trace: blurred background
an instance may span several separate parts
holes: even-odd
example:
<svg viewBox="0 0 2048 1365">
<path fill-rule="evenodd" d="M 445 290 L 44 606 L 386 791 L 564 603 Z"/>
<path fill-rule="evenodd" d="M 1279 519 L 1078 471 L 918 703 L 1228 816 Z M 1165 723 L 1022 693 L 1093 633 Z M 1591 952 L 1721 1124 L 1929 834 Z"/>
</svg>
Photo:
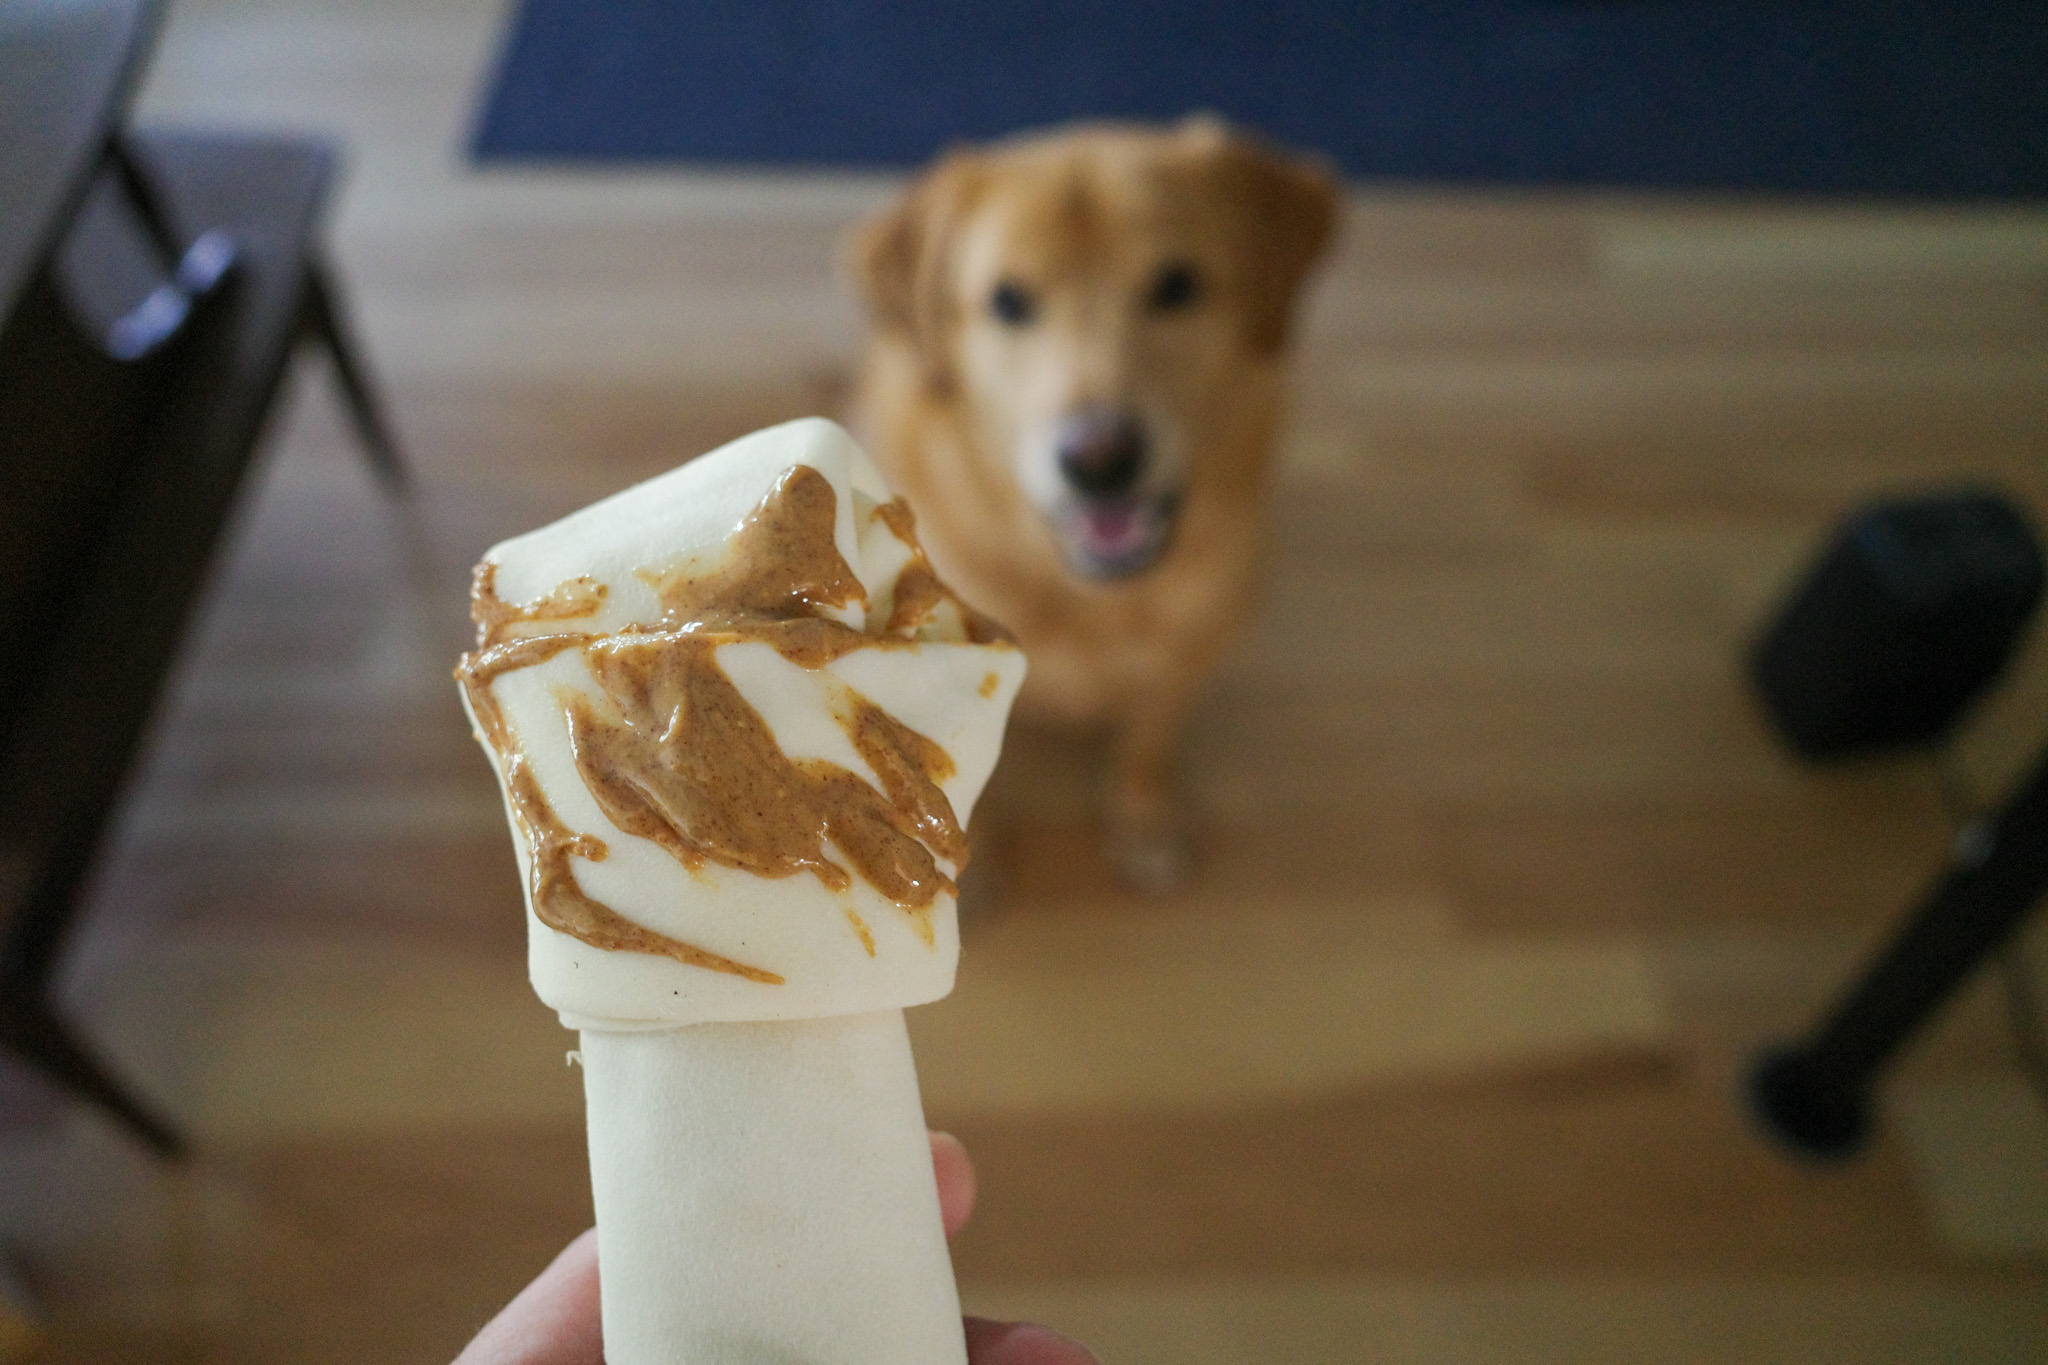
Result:
<svg viewBox="0 0 2048 1365">
<path fill-rule="evenodd" d="M 1340 160 L 1352 175 L 1340 240 L 1304 316 L 1264 604 L 1198 716 L 1187 772 L 1204 821 L 1200 875 L 1169 898 L 1134 897 L 1095 858 L 1086 747 L 1054 735 L 1018 734 L 975 832 L 1006 869 L 998 900 L 969 923 L 958 993 L 911 1016 L 930 1120 L 963 1136 L 981 1168 L 981 1210 L 954 1250 L 970 1309 L 1051 1321 L 1117 1363 L 1568 1360 L 2001 1361 L 2048 1358 L 2048 1117 L 2006 983 L 2048 982 L 2039 923 L 1919 1034 L 1883 1080 L 1873 1143 L 1848 1163 L 1801 1162 L 1758 1134 L 1741 1094 L 1756 1049 L 1807 1029 L 1942 869 L 1960 812 L 1996 802 L 2048 737 L 2048 648 L 2031 635 L 1948 748 L 1816 766 L 1775 739 L 1744 677 L 1744 653 L 1843 517 L 1872 499 L 1972 482 L 2048 519 L 2048 191 L 2040 11 L 2018 5 L 1917 33 L 1911 6 L 1494 5 L 1436 23 L 1355 20 L 1369 81 L 1285 15 L 1142 5 L 1107 25 L 1104 52 L 1158 51 L 1132 86 L 1063 19 L 1034 47 L 992 20 L 963 32 L 1016 49 L 1015 80 L 955 103 L 944 45 L 855 33 L 831 7 L 508 6 L 500 0 L 183 0 L 171 6 L 131 109 L 136 125 L 331 135 L 346 155 L 322 233 L 337 295 L 411 471 L 404 497 L 382 485 L 315 350 L 288 371 L 52 986 L 65 1018 L 193 1151 L 173 1165 L 24 1067 L 0 1061 L 0 1236 L 16 1297 L 0 1361 L 411 1361 L 445 1359 L 590 1219 L 573 1043 L 527 989 L 518 887 L 496 788 L 454 700 L 468 567 L 486 546 L 769 422 L 839 409 L 862 335 L 837 243 L 943 143 L 1078 109 L 1219 110 Z M 752 81 L 773 93 L 743 118 L 730 93 Z M 717 20 L 732 45 L 707 50 L 687 24 Z"/>
</svg>

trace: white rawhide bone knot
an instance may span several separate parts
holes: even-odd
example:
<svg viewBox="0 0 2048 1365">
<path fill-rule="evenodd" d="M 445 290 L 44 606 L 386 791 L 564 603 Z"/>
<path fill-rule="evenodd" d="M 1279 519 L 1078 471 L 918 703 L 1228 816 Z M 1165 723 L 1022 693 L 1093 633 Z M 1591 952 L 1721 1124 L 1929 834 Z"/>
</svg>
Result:
<svg viewBox="0 0 2048 1365">
<path fill-rule="evenodd" d="M 607 1358 L 612 1364 L 959 1365 L 965 1352 L 902 1010 L 949 992 L 959 954 L 954 882 L 967 855 L 962 829 L 992 769 L 1025 662 L 1005 633 L 950 594 L 923 559 L 910 515 L 844 431 L 816 418 L 762 431 L 490 551 L 478 568 L 473 604 L 479 641 L 457 671 L 473 724 L 498 769 L 527 896 L 530 974 L 537 993 L 582 1035 Z"/>
</svg>

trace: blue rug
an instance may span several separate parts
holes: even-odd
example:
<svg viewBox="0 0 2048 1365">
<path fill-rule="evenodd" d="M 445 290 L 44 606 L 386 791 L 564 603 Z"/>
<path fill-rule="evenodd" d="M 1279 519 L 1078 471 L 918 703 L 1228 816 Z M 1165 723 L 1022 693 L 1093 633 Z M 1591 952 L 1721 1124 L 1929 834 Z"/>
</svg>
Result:
<svg viewBox="0 0 2048 1365">
<path fill-rule="evenodd" d="M 947 6 L 842 0 L 524 0 L 507 38 L 472 144 L 476 157 L 839 166 L 915 166 L 950 144 L 1082 116 L 1172 117 L 1199 107 L 1332 157 L 1352 176 L 1420 181 L 1591 184 L 1943 197 L 2016 197 L 2048 194 L 2048 6 L 2031 0 L 1764 3 L 1759 0 L 1356 0 L 1099 0 L 994 0 Z"/>
</svg>

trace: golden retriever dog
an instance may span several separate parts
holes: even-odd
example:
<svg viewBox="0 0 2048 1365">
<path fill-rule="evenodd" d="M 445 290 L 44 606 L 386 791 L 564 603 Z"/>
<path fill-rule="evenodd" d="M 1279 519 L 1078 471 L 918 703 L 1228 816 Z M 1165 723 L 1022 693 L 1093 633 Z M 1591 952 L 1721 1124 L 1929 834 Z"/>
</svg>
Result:
<svg viewBox="0 0 2048 1365">
<path fill-rule="evenodd" d="M 849 264 L 872 319 L 872 336 L 856 387 L 853 420 L 878 462 L 909 501 L 933 564 L 965 599 L 1017 633 L 1031 667 L 1020 704 L 1026 715 L 1107 728 L 1110 744 L 1103 807 L 1107 852 L 1129 880 L 1153 889 L 1181 880 L 1190 866 L 1187 822 L 1174 783 L 1175 750 L 1204 681 L 1250 605 L 1259 559 L 1268 465 L 1283 407 L 1284 360 L 1297 294 L 1331 236 L 1339 199 L 1330 175 L 1198 116 L 1168 128 L 1089 124 L 951 153 L 915 181 L 895 205 L 857 231 Z"/>
</svg>

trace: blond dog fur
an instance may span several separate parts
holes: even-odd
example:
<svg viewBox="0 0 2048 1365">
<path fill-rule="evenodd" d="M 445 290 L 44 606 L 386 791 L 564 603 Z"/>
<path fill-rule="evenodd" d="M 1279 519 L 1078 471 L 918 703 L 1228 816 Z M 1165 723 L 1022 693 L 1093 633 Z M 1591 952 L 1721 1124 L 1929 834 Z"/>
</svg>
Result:
<svg viewBox="0 0 2048 1365">
<path fill-rule="evenodd" d="M 1250 606 L 1259 561 L 1268 466 L 1284 404 L 1284 356 L 1298 292 L 1333 231 L 1339 198 L 1322 168 L 1263 147 L 1207 118 L 1167 127 L 1084 125 L 950 154 L 914 182 L 894 206 L 858 230 L 849 263 L 874 325 L 856 391 L 854 420 L 884 471 L 909 499 L 934 565 L 966 598 L 1016 631 L 1031 663 L 1022 706 L 1027 715 L 1108 729 L 1110 746 L 1102 812 L 1110 855 L 1130 879 L 1150 887 L 1172 883 L 1188 870 L 1188 832 L 1173 773 L 1182 732 L 1204 680 Z M 1119 412 L 1145 438 L 1145 467 L 1126 502 L 1170 528 L 1143 570 L 1112 578 L 1079 572 L 1059 519 L 1072 498 L 1057 469 L 1060 424 L 1090 411 Z"/>
</svg>

